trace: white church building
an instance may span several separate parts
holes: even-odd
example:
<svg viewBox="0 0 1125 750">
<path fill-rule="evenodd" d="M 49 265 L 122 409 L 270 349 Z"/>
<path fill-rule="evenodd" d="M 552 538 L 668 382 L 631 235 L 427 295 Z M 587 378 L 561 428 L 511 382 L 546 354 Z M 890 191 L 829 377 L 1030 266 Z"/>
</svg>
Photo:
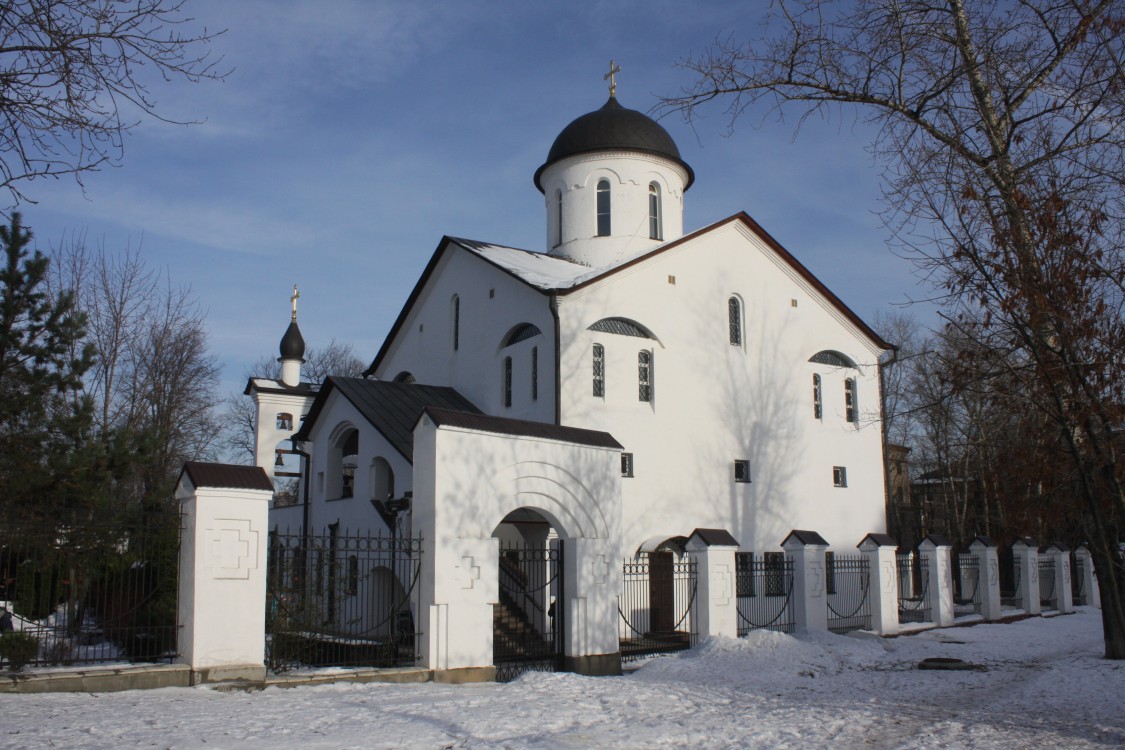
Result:
<svg viewBox="0 0 1125 750">
<path fill-rule="evenodd" d="M 320 388 L 299 380 L 304 347 L 295 312 L 281 345 L 281 379 L 252 378 L 246 389 L 257 405 L 257 463 L 282 481 L 304 477 L 299 487 L 271 511 L 271 526 L 405 529 L 425 540 L 418 617 L 422 660 L 430 669 L 472 669 L 493 663 L 492 628 L 502 541 L 562 540 L 566 588 L 558 593 L 569 666 L 590 673 L 613 671 L 618 648 L 617 611 L 622 559 L 661 549 L 679 551 L 695 530 L 725 530 L 743 550 L 774 550 L 791 529 L 815 529 L 834 543 L 850 545 L 886 529 L 878 361 L 889 345 L 745 212 L 685 234 L 684 199 L 696 176 L 659 123 L 618 103 L 612 87 L 608 102 L 563 128 L 533 178 L 544 199 L 545 250 L 521 249 L 446 236 L 440 242 L 363 378 L 329 378 Z"/>
</svg>

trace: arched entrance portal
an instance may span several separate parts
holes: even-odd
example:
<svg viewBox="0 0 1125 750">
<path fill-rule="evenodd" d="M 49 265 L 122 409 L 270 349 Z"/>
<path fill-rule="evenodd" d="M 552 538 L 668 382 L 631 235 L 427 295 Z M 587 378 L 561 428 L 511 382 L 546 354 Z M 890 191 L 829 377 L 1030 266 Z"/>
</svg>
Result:
<svg viewBox="0 0 1125 750">
<path fill-rule="evenodd" d="M 526 671 L 555 671 L 560 668 L 564 654 L 563 635 L 563 541 L 550 521 L 538 511 L 522 508 L 508 514 L 491 534 L 499 540 L 498 601 L 494 606 L 494 628 L 493 651 L 497 682 L 511 681 Z"/>
</svg>

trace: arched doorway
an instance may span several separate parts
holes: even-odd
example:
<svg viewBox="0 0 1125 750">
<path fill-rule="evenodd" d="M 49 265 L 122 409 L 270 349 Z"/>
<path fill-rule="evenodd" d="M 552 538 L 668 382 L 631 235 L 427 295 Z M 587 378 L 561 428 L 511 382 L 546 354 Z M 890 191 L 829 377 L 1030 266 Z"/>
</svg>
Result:
<svg viewBox="0 0 1125 750">
<path fill-rule="evenodd" d="M 507 514 L 491 535 L 499 540 L 498 601 L 494 606 L 493 653 L 497 682 L 508 682 L 528 671 L 555 671 L 561 667 L 564 652 L 563 631 L 563 553 L 564 543 L 551 521 L 538 511 L 526 507 Z"/>
</svg>

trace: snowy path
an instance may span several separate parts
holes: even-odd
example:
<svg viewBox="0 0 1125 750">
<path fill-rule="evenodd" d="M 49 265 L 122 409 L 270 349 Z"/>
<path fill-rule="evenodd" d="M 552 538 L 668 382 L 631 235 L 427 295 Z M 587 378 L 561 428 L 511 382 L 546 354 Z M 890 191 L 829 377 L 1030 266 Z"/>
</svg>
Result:
<svg viewBox="0 0 1125 750">
<path fill-rule="evenodd" d="M 892 640 L 824 635 L 799 639 L 760 632 L 740 641 L 718 639 L 680 657 L 655 660 L 633 675 L 617 678 L 587 678 L 563 674 L 532 674 L 510 685 L 336 685 L 244 694 L 201 689 L 175 689 L 94 695 L 7 696 L 0 699 L 0 748 L 245 748 L 318 750 L 322 748 L 971 748 L 1100 748 L 1125 746 L 1125 664 L 1101 660 L 1100 614 L 1094 609 L 1071 616 L 935 631 Z M 913 668 L 920 659 L 938 656 L 956 657 L 987 666 L 984 672 L 919 671 Z"/>
</svg>

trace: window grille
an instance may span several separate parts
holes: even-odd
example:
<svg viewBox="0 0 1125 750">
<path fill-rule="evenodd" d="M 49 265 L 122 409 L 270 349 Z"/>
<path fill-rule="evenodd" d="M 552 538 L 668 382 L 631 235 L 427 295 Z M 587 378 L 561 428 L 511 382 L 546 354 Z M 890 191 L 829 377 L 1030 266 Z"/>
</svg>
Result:
<svg viewBox="0 0 1125 750">
<path fill-rule="evenodd" d="M 651 356 L 650 352 L 642 350 L 638 355 L 638 392 L 639 400 L 645 402 L 650 402 L 652 399 Z"/>
<path fill-rule="evenodd" d="M 453 338 L 452 342 L 454 351 L 459 350 L 459 296 L 454 295 L 452 302 L 452 328 Z"/>
<path fill-rule="evenodd" d="M 822 383 L 820 374 L 813 374 L 813 395 L 814 419 L 822 419 L 823 412 L 822 401 Z"/>
<path fill-rule="evenodd" d="M 654 182 L 649 184 L 649 207 L 650 239 L 658 240 L 662 240 L 662 224 L 661 197 L 659 185 Z"/>
<path fill-rule="evenodd" d="M 855 367 L 856 365 L 852 360 L 845 355 L 837 351 L 825 350 L 814 355 L 808 360 L 813 363 L 823 364 L 836 367 Z"/>
<path fill-rule="evenodd" d="M 845 381 L 845 401 L 846 421 L 852 423 L 858 422 L 858 413 L 856 387 L 856 382 L 855 378 L 850 378 Z"/>
<path fill-rule="evenodd" d="M 847 487 L 847 478 L 846 467 L 840 466 L 833 466 L 833 483 L 835 487 Z"/>
<path fill-rule="evenodd" d="M 541 334 L 541 330 L 533 324 L 524 322 L 513 328 L 504 340 L 503 347 L 507 347 Z"/>
<path fill-rule="evenodd" d="M 512 407 L 512 361 L 511 357 L 504 357 L 504 371 L 503 375 L 504 379 L 503 385 L 504 397 L 504 407 Z"/>
<path fill-rule="evenodd" d="M 736 483 L 750 483 L 751 479 L 750 462 L 747 460 L 734 460 L 734 479 Z"/>
<path fill-rule="evenodd" d="M 594 397 L 604 397 L 605 393 L 605 370 L 604 361 L 605 355 L 603 346 L 599 344 L 594 344 L 592 354 L 592 392 Z"/>
<path fill-rule="evenodd" d="M 742 346 L 742 333 L 741 308 L 740 301 L 735 297 L 730 297 L 728 301 L 729 341 L 732 346 Z"/>
<path fill-rule="evenodd" d="M 538 351 L 537 347 L 533 347 L 531 351 L 531 392 L 532 400 L 537 400 L 538 394 Z"/>
<path fill-rule="evenodd" d="M 633 453 L 621 453 L 621 477 L 634 477 L 634 468 Z"/>
<path fill-rule="evenodd" d="M 556 204 L 556 215 L 557 229 L 555 241 L 555 246 L 561 245 L 563 241 L 563 198 L 561 190 L 557 190 L 555 198 Z"/>
<path fill-rule="evenodd" d="M 611 235 L 610 212 L 610 182 L 604 179 L 597 182 L 596 193 L 597 223 L 597 236 L 602 237 Z"/>
<path fill-rule="evenodd" d="M 763 554 L 765 566 L 765 596 L 782 596 L 786 595 L 785 574 L 785 556 L 783 552 L 767 552 Z"/>
</svg>

